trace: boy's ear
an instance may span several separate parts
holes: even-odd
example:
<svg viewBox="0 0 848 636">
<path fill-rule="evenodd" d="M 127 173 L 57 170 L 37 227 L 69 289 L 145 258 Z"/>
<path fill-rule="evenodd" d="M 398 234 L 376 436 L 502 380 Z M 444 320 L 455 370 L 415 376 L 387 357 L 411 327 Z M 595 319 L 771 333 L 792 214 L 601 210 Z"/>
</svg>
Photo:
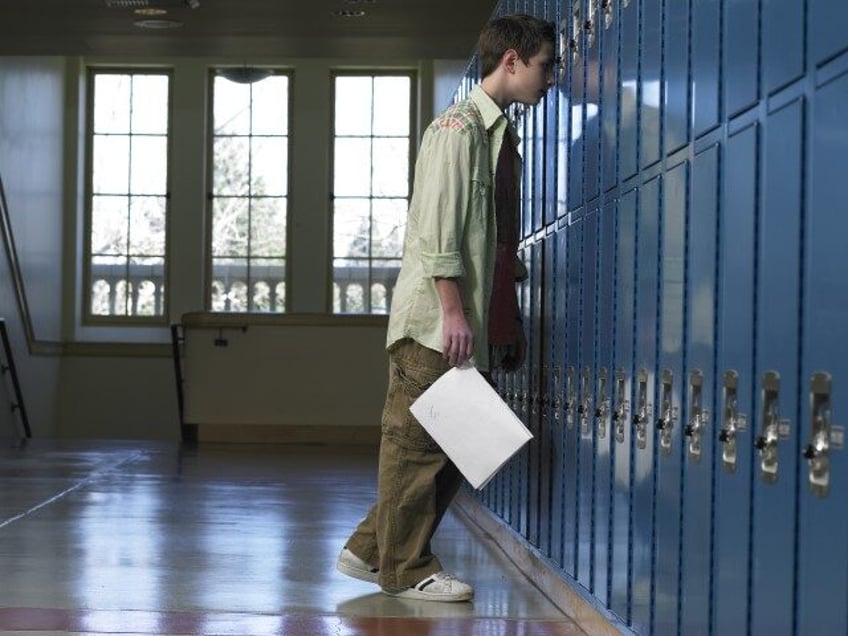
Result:
<svg viewBox="0 0 848 636">
<path fill-rule="evenodd" d="M 515 65 L 520 58 L 517 51 L 514 49 L 507 49 L 503 54 L 501 60 L 501 64 L 509 73 L 513 73 L 515 69 Z"/>
</svg>

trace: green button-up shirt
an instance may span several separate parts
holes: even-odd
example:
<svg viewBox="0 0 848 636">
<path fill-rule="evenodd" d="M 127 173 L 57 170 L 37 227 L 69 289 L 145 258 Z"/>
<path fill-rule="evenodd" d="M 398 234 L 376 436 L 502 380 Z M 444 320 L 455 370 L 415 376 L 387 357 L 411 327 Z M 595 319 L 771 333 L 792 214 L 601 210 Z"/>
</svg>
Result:
<svg viewBox="0 0 848 636">
<path fill-rule="evenodd" d="M 518 146 L 518 137 L 505 115 L 481 87 L 477 85 L 468 98 L 449 108 L 429 125 L 424 134 L 415 170 L 414 189 L 408 215 L 402 265 L 394 293 L 388 328 L 387 347 L 403 338 L 412 338 L 424 346 L 439 351 L 443 350 L 442 309 L 435 283 L 435 278 L 456 278 L 461 290 L 465 314 L 474 335 L 474 352 L 471 361 L 479 370 L 489 370 L 489 357 L 487 337 L 489 301 L 491 296 L 496 246 L 496 228 L 493 194 L 494 171 L 504 134 L 513 135 L 514 147 Z M 516 174 L 521 174 L 520 159 L 516 154 Z"/>
</svg>

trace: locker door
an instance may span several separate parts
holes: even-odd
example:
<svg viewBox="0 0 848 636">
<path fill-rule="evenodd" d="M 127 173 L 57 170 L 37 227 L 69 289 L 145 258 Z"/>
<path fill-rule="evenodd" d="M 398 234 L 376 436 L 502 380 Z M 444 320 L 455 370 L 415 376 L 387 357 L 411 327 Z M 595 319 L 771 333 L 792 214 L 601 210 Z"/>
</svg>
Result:
<svg viewBox="0 0 848 636">
<path fill-rule="evenodd" d="M 619 178 L 622 182 L 638 172 L 638 115 L 639 49 L 639 2 L 631 2 L 620 9 L 620 56 L 619 60 L 620 76 L 619 106 L 620 120 Z"/>
<path fill-rule="evenodd" d="M 579 481 L 578 451 L 580 430 L 577 410 L 579 403 L 579 345 L 581 268 L 582 250 L 581 235 L 582 227 L 579 221 L 567 227 L 566 275 L 566 319 L 564 325 L 565 332 L 564 371 L 565 458 L 567 495 L 566 499 L 564 528 L 565 532 L 565 553 L 566 573 L 576 579 L 578 575 L 577 569 L 578 547 L 578 518 L 581 500 L 581 485 Z"/>
<path fill-rule="evenodd" d="M 635 287 L 636 224 L 638 205 L 638 190 L 631 190 L 622 195 L 617 211 L 615 237 L 615 316 L 613 396 L 611 423 L 615 448 L 614 455 L 614 486 L 612 507 L 611 584 L 610 609 L 624 621 L 630 623 L 629 606 L 630 602 L 631 516 L 631 463 L 633 439 L 631 435 L 631 397 L 633 393 L 634 361 L 634 312 L 636 304 Z"/>
<path fill-rule="evenodd" d="M 757 3 L 725 0 L 723 35 L 724 39 L 724 68 L 733 70 L 722 74 L 726 116 L 730 117 L 755 104 L 759 96 L 757 83 L 758 65 L 759 14 Z"/>
<path fill-rule="evenodd" d="M 681 569 L 681 632 L 689 635 L 708 634 L 710 619 L 709 604 L 710 600 L 712 501 L 714 419 L 715 351 L 715 276 L 717 235 L 719 146 L 712 146 L 695 156 L 692 177 L 691 213 L 688 221 L 687 342 L 687 370 L 684 379 L 685 419 L 682 423 L 684 466 Z"/>
<path fill-rule="evenodd" d="M 564 226 L 548 239 L 553 242 L 554 275 L 552 285 L 554 289 L 554 324 L 552 330 L 552 335 L 554 350 L 552 357 L 553 365 L 551 380 L 553 393 L 552 400 L 553 471 L 555 478 L 552 489 L 551 534 L 551 560 L 562 570 L 566 570 L 566 558 L 564 554 L 566 533 L 565 526 L 567 503 L 573 495 L 573 481 L 569 481 L 568 468 L 565 462 L 565 358 L 565 336 L 567 315 L 566 306 L 567 292 L 566 269 L 567 247 L 567 232 Z"/>
<path fill-rule="evenodd" d="M 552 504 L 555 482 L 559 476 L 555 471 L 557 467 L 554 455 L 555 443 L 553 421 L 553 397 L 555 393 L 553 385 L 553 370 L 554 340 L 553 331 L 555 307 L 554 306 L 555 288 L 553 279 L 555 267 L 555 253 L 553 235 L 549 235 L 539 246 L 542 256 L 541 353 L 541 367 L 539 405 L 540 413 L 540 459 L 542 478 L 540 488 L 540 550 L 548 557 L 552 556 L 552 536 L 555 530 L 552 526 Z"/>
<path fill-rule="evenodd" d="M 574 226 L 582 246 L 580 315 L 579 320 L 579 355 L 577 364 L 578 386 L 577 425 L 579 442 L 578 455 L 580 496 L 578 506 L 578 580 L 582 586 L 591 591 L 594 541 L 594 474 L 595 442 L 593 391 L 595 345 L 594 336 L 597 252 L 596 248 L 598 212 L 594 210 Z"/>
<path fill-rule="evenodd" d="M 845 499 L 848 474 L 843 438 L 848 404 L 848 342 L 843 333 L 848 320 L 848 289 L 845 276 L 844 245 L 846 222 L 843 191 L 845 155 L 848 150 L 844 105 L 848 99 L 848 72 L 817 88 L 812 109 L 809 196 L 806 217 L 805 251 L 803 349 L 801 384 L 801 443 L 805 458 L 800 473 L 798 633 L 848 633 L 845 600 L 848 596 L 848 519 L 845 509 Z"/>
<path fill-rule="evenodd" d="M 570 73 L 560 72 L 557 76 L 557 82 L 553 90 L 557 92 L 556 107 L 557 124 L 556 129 L 556 145 L 557 149 L 556 170 L 556 217 L 561 219 L 567 212 L 569 207 L 568 192 L 569 183 L 571 151 L 571 102 L 569 94 L 569 79 Z M 570 64 L 570 50 L 568 44 L 570 36 L 569 26 L 570 22 L 570 4 L 568 0 L 562 0 L 561 11 L 562 18 L 559 23 L 558 40 L 558 49 L 563 59 L 564 68 Z"/>
<path fill-rule="evenodd" d="M 599 221 L 597 248 L 598 259 L 597 276 L 596 336 L 594 345 L 596 353 L 594 380 L 595 390 L 595 408 L 592 414 L 596 440 L 595 446 L 594 543 L 593 576 L 592 589 L 594 594 L 604 606 L 610 607 L 609 588 L 611 559 L 610 528 L 612 482 L 613 434 L 610 428 L 613 399 L 614 361 L 613 356 L 614 328 L 613 306 L 615 247 L 615 225 L 616 205 L 614 201 L 604 205 Z"/>
<path fill-rule="evenodd" d="M 753 559 L 751 609 L 752 633 L 773 636 L 792 633 L 793 609 L 795 509 L 798 461 L 797 421 L 799 385 L 798 366 L 799 293 L 800 211 L 802 207 L 803 132 L 804 102 L 798 99 L 769 113 L 764 132 L 764 177 L 760 207 L 759 244 L 756 339 L 757 355 L 755 419 L 757 451 L 753 492 Z"/>
<path fill-rule="evenodd" d="M 645 168 L 659 161 L 661 150 L 661 101 L 662 97 L 661 74 L 662 40 L 662 0 L 642 0 L 639 4 L 641 8 L 641 24 L 642 28 L 640 52 L 641 71 L 639 88 L 641 92 L 639 105 L 640 113 L 640 129 L 639 133 L 640 153 L 640 166 Z"/>
<path fill-rule="evenodd" d="M 585 165 L 584 186 L 585 190 L 584 199 L 589 201 L 598 196 L 600 176 L 600 109 L 601 105 L 600 96 L 601 69 L 600 58 L 600 40 L 603 28 L 602 23 L 603 19 L 600 0 L 587 0 L 586 8 L 587 14 L 585 24 L 586 72 L 586 97 L 584 109 Z"/>
<path fill-rule="evenodd" d="M 647 634 L 652 630 L 651 618 L 654 587 L 653 568 L 653 550 L 655 535 L 653 508 L 654 504 L 655 455 L 653 419 L 656 387 L 658 304 L 658 267 L 661 178 L 657 176 L 643 186 L 639 202 L 637 225 L 637 239 L 635 353 L 634 397 L 631 407 L 634 440 L 633 477 L 632 541 L 631 624 L 637 632 Z"/>
<path fill-rule="evenodd" d="M 749 560 L 751 478 L 753 445 L 749 423 L 755 390 L 753 352 L 754 331 L 756 194 L 758 190 L 757 156 L 759 131 L 756 125 L 750 125 L 728 136 L 722 174 L 723 181 L 720 232 L 721 257 L 720 261 L 719 340 L 716 386 L 718 394 L 714 438 L 717 444 L 715 505 L 716 509 L 713 620 L 716 634 L 741 634 L 747 631 Z"/>
<path fill-rule="evenodd" d="M 520 461 L 517 488 L 517 532 L 528 540 L 531 516 L 535 509 L 531 502 L 531 454 L 533 450 L 529 444 L 523 447 L 519 454 Z M 529 429 L 533 426 L 530 413 L 531 371 L 532 362 L 521 366 L 516 373 L 519 388 L 517 398 L 519 408 L 520 418 Z M 533 306 L 534 298 L 531 275 L 521 285 L 523 323 L 530 326 L 531 331 L 528 335 L 528 340 L 532 342 Z M 532 251 L 529 247 L 522 250 L 522 256 L 527 272 L 533 272 Z"/>
<path fill-rule="evenodd" d="M 830 0 L 808 0 L 809 24 L 809 33 L 808 37 L 810 61 L 815 65 L 819 65 L 848 49 L 848 39 L 846 35 L 848 31 L 848 5 L 844 2 L 834 2 Z"/>
<path fill-rule="evenodd" d="M 528 427 L 534 436 L 528 447 L 528 471 L 527 475 L 529 496 L 528 507 L 528 529 L 526 537 L 534 545 L 540 548 L 541 510 L 541 482 L 547 477 L 546 468 L 541 465 L 541 444 L 542 436 L 539 404 L 540 400 L 541 342 L 541 293 L 542 289 L 541 246 L 537 242 L 527 247 L 530 257 L 529 278 L 530 302 L 529 321 L 526 322 L 528 339 L 527 359 L 525 365 L 529 378 Z"/>
<path fill-rule="evenodd" d="M 680 562 L 680 498 L 681 484 L 682 426 L 685 416 L 683 398 L 684 297 L 686 242 L 686 210 L 689 163 L 683 163 L 668 170 L 664 181 L 661 225 L 659 365 L 657 379 L 657 397 L 655 413 L 656 430 L 655 441 L 656 452 L 655 587 L 654 629 L 656 634 L 676 634 L 678 630 L 678 617 Z"/>
<path fill-rule="evenodd" d="M 696 0 L 692 6 L 692 59 L 693 105 L 693 134 L 695 138 L 718 125 L 720 120 L 719 82 L 720 0 Z M 728 72 L 735 73 L 735 66 L 730 66 Z"/>
<path fill-rule="evenodd" d="M 620 17 L 618 13 L 620 4 L 612 2 L 604 5 L 607 12 L 602 19 L 603 34 L 601 38 L 603 74 L 601 78 L 602 86 L 601 141 L 601 156 L 602 192 L 608 191 L 618 183 L 618 159 L 617 150 L 619 97 L 618 84 L 618 54 Z"/>
<path fill-rule="evenodd" d="M 568 188 L 566 196 L 568 209 L 573 211 L 584 205 L 584 158 L 586 139 L 584 134 L 586 97 L 585 77 L 586 53 L 586 42 L 584 24 L 586 13 L 585 4 L 589 0 L 566 0 L 569 9 L 566 13 L 568 25 L 568 31 L 572 44 L 569 54 L 569 87 L 571 118 L 570 141 L 570 159 L 568 167 Z"/>
<path fill-rule="evenodd" d="M 776 91 L 802 76 L 804 72 L 803 28 L 804 20 L 804 3 L 797 0 L 762 0 L 762 72 L 765 95 Z M 827 5 L 840 4 L 828 1 Z"/>
<path fill-rule="evenodd" d="M 523 236 L 530 236 L 534 231 L 534 225 L 535 207 L 537 202 L 536 191 L 536 175 L 538 167 L 538 157 L 536 156 L 535 119 L 533 110 L 527 110 L 521 115 L 518 129 L 522 138 L 521 144 L 523 163 L 523 171 L 521 188 L 522 210 L 522 222 Z"/>
<path fill-rule="evenodd" d="M 533 134 L 534 180 L 532 190 L 533 215 L 531 227 L 531 231 L 535 233 L 541 229 L 544 221 L 546 161 L 545 144 L 546 101 L 542 100 L 529 114 L 533 121 Z"/>
<path fill-rule="evenodd" d="M 548 91 L 544 100 L 545 119 L 544 150 L 544 169 L 545 173 L 544 182 L 544 218 L 543 225 L 549 225 L 557 219 L 557 192 L 559 139 L 559 103 L 561 94 L 556 86 Z M 558 25 L 560 20 L 560 0 L 546 0 L 544 9 L 545 19 Z M 562 51 L 557 51 L 556 55 L 562 55 Z"/>
<path fill-rule="evenodd" d="M 665 65 L 665 153 L 670 154 L 687 144 L 689 139 L 689 0 L 680 0 L 666 4 Z"/>
</svg>

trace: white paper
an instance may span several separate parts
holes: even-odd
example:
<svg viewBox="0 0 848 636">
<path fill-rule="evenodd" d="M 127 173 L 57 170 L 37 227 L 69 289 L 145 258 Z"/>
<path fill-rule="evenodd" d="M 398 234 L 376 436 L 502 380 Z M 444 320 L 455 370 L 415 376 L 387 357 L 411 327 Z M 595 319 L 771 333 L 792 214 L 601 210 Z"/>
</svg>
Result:
<svg viewBox="0 0 848 636">
<path fill-rule="evenodd" d="M 410 411 L 444 451 L 474 488 L 482 489 L 501 467 L 533 437 L 531 433 L 492 387 L 474 367 L 468 366 L 448 370 L 410 406 Z"/>
</svg>

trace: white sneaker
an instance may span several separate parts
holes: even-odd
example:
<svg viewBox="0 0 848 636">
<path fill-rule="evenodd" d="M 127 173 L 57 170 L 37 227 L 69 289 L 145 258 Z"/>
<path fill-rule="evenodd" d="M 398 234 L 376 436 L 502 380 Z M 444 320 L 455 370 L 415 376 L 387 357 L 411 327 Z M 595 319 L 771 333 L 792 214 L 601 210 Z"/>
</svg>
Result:
<svg viewBox="0 0 848 636">
<path fill-rule="evenodd" d="M 342 550 L 337 561 L 337 570 L 346 575 L 360 580 L 372 583 L 377 583 L 379 569 L 372 566 L 354 554 L 345 546 Z"/>
<path fill-rule="evenodd" d="M 405 599 L 431 601 L 454 602 L 467 601 L 473 599 L 473 590 L 472 586 L 457 579 L 452 575 L 442 571 L 424 579 L 414 586 L 397 592 L 382 590 L 388 595 Z"/>
</svg>

